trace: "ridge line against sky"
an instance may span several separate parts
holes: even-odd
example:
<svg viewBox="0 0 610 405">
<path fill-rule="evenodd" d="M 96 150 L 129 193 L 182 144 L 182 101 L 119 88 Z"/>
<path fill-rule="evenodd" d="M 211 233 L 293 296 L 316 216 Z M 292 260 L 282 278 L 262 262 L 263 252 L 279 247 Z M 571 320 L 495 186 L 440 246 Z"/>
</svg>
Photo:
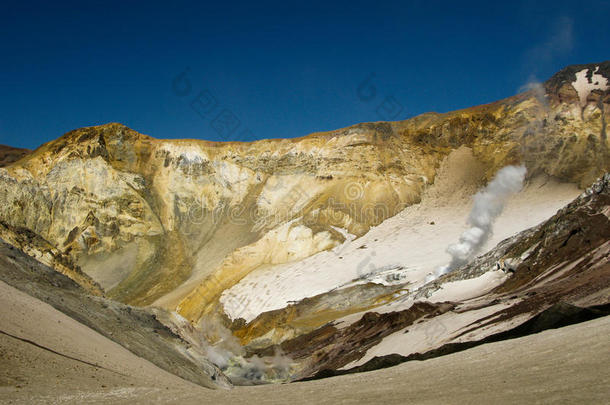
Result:
<svg viewBox="0 0 610 405">
<path fill-rule="evenodd" d="M 85 4 L 74 2 L 6 4 L 0 19 L 0 49 L 4 58 L 0 68 L 0 144 L 34 148 L 75 128 L 117 122 L 159 139 L 188 138 L 217 141 L 299 137 L 315 132 L 332 130 L 364 122 L 406 119 L 429 111 L 446 112 L 496 101 L 517 94 L 527 83 L 545 80 L 567 65 L 606 61 L 610 1 L 590 1 L 586 6 L 565 1 L 495 3 L 466 1 L 456 4 L 434 1 L 390 2 L 313 2 L 295 5 L 274 1 L 190 4 L 186 2 L 91 2 Z"/>
</svg>

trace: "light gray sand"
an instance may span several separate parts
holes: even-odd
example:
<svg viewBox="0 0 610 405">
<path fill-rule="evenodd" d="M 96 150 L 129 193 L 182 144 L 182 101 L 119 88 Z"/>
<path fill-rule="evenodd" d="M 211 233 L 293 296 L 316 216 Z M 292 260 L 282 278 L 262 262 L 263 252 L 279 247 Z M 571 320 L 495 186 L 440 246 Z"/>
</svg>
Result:
<svg viewBox="0 0 610 405">
<path fill-rule="evenodd" d="M 410 362 L 388 369 L 309 382 L 257 387 L 238 387 L 228 391 L 201 388 L 169 374 L 38 300 L 0 282 L 0 330 L 15 336 L 33 341 L 46 349 L 0 333 L 0 403 L 144 403 L 216 404 L 259 403 L 279 404 L 294 403 L 389 403 L 451 403 L 456 404 L 507 403 L 607 403 L 610 393 L 610 317 L 512 340 L 480 346 L 466 351 L 422 362 Z M 97 368 L 81 361 L 106 367 Z"/>
</svg>

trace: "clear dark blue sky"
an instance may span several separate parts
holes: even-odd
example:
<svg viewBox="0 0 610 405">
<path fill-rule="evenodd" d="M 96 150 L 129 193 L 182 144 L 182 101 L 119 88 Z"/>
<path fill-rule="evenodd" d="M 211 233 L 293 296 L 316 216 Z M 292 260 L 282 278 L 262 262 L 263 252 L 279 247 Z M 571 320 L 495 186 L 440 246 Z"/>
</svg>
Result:
<svg viewBox="0 0 610 405">
<path fill-rule="evenodd" d="M 191 4 L 178 1 L 152 1 L 4 2 L 0 11 L 0 143 L 33 148 L 75 128 L 118 121 L 138 131 L 158 138 L 249 139 L 301 136 L 316 131 L 335 129 L 360 122 L 407 118 L 428 111 L 442 112 L 494 101 L 515 94 L 521 86 L 534 79 L 544 80 L 567 64 L 595 62 L 609 59 L 610 1 L 491 2 L 383 1 L 351 2 L 221 2 Z M 188 67 L 184 81 L 173 80 Z M 361 83 L 374 73 L 370 83 Z"/>
</svg>

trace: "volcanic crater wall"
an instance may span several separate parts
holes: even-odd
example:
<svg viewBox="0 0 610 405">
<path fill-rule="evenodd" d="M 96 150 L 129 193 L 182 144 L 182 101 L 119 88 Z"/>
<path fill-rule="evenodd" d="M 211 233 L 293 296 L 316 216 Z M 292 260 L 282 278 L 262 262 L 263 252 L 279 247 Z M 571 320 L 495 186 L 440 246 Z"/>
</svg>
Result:
<svg viewBox="0 0 610 405">
<path fill-rule="evenodd" d="M 606 115 L 610 102 L 610 90 L 599 85 L 599 77 L 610 77 L 607 62 L 595 65 L 582 65 L 564 69 L 543 85 L 547 96 L 541 99 L 534 90 L 487 105 L 444 114 L 428 113 L 405 121 L 368 123 L 294 139 L 263 140 L 250 143 L 217 143 L 193 140 L 156 140 L 118 124 L 78 129 L 44 145 L 0 171 L 0 218 L 7 226 L 28 229 L 70 260 L 102 287 L 106 295 L 132 305 L 156 304 L 179 312 L 192 321 L 211 311 L 223 311 L 218 305 L 219 294 L 259 266 L 298 260 L 342 243 L 347 232 L 357 236 L 420 199 L 422 191 L 434 181 L 440 162 L 453 150 L 467 145 L 485 168 L 487 180 L 506 164 L 524 162 L 530 176 L 544 174 L 585 186 L 610 168 Z M 583 102 L 583 89 L 590 89 Z"/>
</svg>

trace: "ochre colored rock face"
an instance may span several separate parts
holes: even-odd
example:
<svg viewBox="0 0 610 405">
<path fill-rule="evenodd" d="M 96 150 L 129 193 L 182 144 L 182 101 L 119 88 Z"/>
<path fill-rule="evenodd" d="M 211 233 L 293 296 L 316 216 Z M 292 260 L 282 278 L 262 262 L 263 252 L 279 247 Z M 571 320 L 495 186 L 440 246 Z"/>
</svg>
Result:
<svg viewBox="0 0 610 405">
<path fill-rule="evenodd" d="M 417 203 L 427 185 L 433 183 L 441 161 L 453 150 L 467 145 L 482 164 L 488 179 L 503 165 L 524 162 L 530 175 L 546 174 L 584 186 L 609 169 L 606 111 L 609 106 L 609 90 L 593 89 L 586 95 L 584 106 L 578 91 L 572 84 L 583 67 L 562 72 L 545 84 L 546 96 L 532 91 L 491 104 L 445 114 L 428 113 L 403 122 L 369 123 L 295 139 L 263 140 L 250 143 L 216 143 L 194 140 L 156 140 L 116 123 L 75 130 L 45 145 L 14 164 L 0 170 L 0 219 L 10 226 L 26 228 L 43 239 L 76 264 L 111 297 L 133 305 L 156 304 L 179 312 L 193 322 L 217 308 L 220 294 L 258 267 L 301 259 L 343 242 L 345 231 L 358 236 L 409 205 Z M 609 77 L 607 63 L 587 67 Z"/>
</svg>

